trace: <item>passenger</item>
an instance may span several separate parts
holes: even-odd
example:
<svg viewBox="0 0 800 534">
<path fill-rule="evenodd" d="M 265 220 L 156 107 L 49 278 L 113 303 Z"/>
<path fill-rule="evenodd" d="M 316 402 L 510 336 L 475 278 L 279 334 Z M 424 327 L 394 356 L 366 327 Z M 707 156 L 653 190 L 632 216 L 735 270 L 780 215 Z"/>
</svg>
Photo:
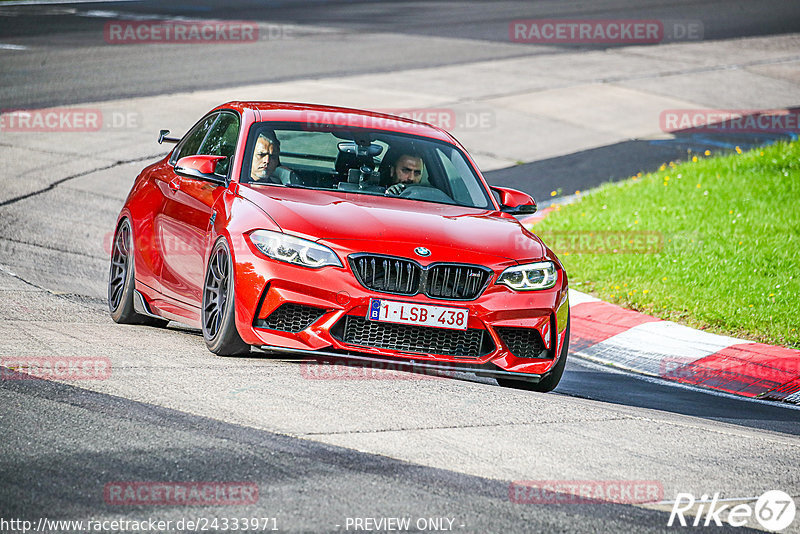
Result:
<svg viewBox="0 0 800 534">
<path fill-rule="evenodd" d="M 423 163 L 422 158 L 417 155 L 405 153 L 399 156 L 395 162 L 389 169 L 389 186 L 386 191 L 386 194 L 395 195 L 400 195 L 407 185 L 411 185 L 418 184 L 421 179 L 423 167 Z"/>
<path fill-rule="evenodd" d="M 261 182 L 278 183 L 294 182 L 296 176 L 292 170 L 287 167 L 280 166 L 280 143 L 274 135 L 269 133 L 261 133 L 258 138 L 254 150 L 250 176 L 253 181 Z"/>
</svg>

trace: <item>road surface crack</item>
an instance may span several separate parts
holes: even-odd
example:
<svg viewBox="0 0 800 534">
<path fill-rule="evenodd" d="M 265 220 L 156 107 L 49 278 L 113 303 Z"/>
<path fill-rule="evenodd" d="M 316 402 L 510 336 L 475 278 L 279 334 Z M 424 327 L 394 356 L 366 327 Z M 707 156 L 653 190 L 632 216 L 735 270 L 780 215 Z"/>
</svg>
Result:
<svg viewBox="0 0 800 534">
<path fill-rule="evenodd" d="M 53 296 L 79 305 L 87 309 L 96 310 L 96 307 L 89 306 L 85 302 L 106 303 L 103 299 L 75 293 L 60 293 L 34 283 L 29 281 L 0 264 L 0 273 L 2 273 L 12 277 L 40 291 L 45 292 Z M 12 291 L 10 290 L 0 290 L 0 292 L 5 291 Z"/>
<path fill-rule="evenodd" d="M 111 164 L 74 174 L 57 180 L 38 190 L 28 193 L 0 202 L 0 208 L 4 207 L 29 198 L 45 193 L 54 189 L 58 186 L 71 180 L 97 172 L 112 169 L 122 165 L 155 159 L 163 156 L 163 154 L 156 154 L 125 160 L 119 160 Z"/>
<path fill-rule="evenodd" d="M 109 259 L 106 255 L 100 256 L 94 255 L 84 252 L 69 250 L 50 245 L 21 240 L 14 239 L 2 236 L 0 236 L 0 241 L 40 248 L 48 251 L 57 252 L 74 255 L 85 258 L 94 260 L 105 261 Z"/>
<path fill-rule="evenodd" d="M 530 422 L 507 422 L 480 424 L 472 424 L 445 426 L 419 427 L 409 427 L 385 429 L 359 430 L 351 430 L 336 432 L 310 432 L 298 434 L 300 436 L 325 436 L 355 434 L 372 434 L 398 432 L 436 430 L 448 430 L 478 428 L 492 428 L 508 426 L 523 426 L 538 425 L 571 423 L 589 423 L 601 421 L 618 421 L 635 419 L 635 417 L 627 416 L 619 416 L 621 417 L 602 418 L 553 420 Z"/>
</svg>

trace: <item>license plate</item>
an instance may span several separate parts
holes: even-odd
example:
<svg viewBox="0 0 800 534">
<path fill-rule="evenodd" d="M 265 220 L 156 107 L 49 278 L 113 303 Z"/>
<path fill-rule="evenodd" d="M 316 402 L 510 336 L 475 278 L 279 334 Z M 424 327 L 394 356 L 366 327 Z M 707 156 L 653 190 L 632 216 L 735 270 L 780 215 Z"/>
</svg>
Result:
<svg viewBox="0 0 800 534">
<path fill-rule="evenodd" d="M 467 330 L 468 314 L 468 309 L 437 306 L 407 302 L 403 302 L 380 299 L 371 299 L 367 319 L 375 321 L 464 330 Z"/>
</svg>

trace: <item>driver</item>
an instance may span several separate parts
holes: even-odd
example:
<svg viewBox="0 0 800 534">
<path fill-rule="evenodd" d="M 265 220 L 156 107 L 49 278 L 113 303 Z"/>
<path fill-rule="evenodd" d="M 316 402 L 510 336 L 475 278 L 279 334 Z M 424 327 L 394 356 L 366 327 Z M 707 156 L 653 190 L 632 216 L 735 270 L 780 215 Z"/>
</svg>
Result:
<svg viewBox="0 0 800 534">
<path fill-rule="evenodd" d="M 257 139 L 253 155 L 250 177 L 254 181 L 277 183 L 282 183 L 278 176 L 280 173 L 293 172 L 289 168 L 281 166 L 279 157 L 280 151 L 280 143 L 274 135 L 270 133 L 261 133 Z"/>
<path fill-rule="evenodd" d="M 422 158 L 415 154 L 404 153 L 398 157 L 394 164 L 390 168 L 389 174 L 390 178 L 390 186 L 386 189 L 386 194 L 394 195 L 398 195 L 404 190 L 407 185 L 411 185 L 418 184 L 421 179 L 423 167 L 423 163 Z"/>
</svg>

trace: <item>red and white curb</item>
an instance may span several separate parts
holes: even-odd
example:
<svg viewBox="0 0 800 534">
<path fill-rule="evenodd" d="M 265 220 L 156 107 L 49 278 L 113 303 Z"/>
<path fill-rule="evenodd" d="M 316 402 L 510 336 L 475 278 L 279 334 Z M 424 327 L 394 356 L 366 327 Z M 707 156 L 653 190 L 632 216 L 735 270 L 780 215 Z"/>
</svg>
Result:
<svg viewBox="0 0 800 534">
<path fill-rule="evenodd" d="M 751 342 L 701 331 L 616 306 L 570 288 L 571 332 L 570 349 L 580 357 L 643 374 L 747 397 L 790 402 L 800 404 L 800 350 Z"/>
</svg>

